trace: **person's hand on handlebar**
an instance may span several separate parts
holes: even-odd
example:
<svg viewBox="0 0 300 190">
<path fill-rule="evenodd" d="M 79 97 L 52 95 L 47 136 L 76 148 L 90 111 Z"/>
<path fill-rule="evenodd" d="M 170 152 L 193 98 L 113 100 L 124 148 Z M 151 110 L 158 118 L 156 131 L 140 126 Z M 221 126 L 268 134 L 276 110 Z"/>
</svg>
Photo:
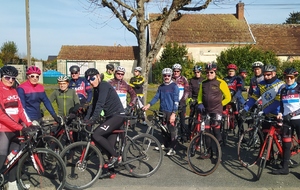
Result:
<svg viewBox="0 0 300 190">
<path fill-rule="evenodd" d="M 148 110 L 149 109 L 151 105 L 149 104 L 145 105 L 142 109 L 144 110 Z"/>
</svg>

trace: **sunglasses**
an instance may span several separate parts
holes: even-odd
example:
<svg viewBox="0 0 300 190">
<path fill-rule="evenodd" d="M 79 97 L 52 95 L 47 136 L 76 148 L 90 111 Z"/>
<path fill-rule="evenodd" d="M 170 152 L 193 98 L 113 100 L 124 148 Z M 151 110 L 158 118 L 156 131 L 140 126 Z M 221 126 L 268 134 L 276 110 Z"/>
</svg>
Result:
<svg viewBox="0 0 300 190">
<path fill-rule="evenodd" d="M 163 75 L 163 77 L 171 77 L 171 75 L 165 75 L 167 74 Z"/>
<path fill-rule="evenodd" d="M 206 72 L 206 74 L 214 74 L 216 72 L 211 71 L 210 72 Z"/>
<path fill-rule="evenodd" d="M 3 76 L 5 80 L 9 81 L 10 80 L 15 81 L 16 79 L 16 77 L 8 76 Z"/>
<path fill-rule="evenodd" d="M 264 74 L 264 78 L 265 76 L 269 76 L 268 77 L 272 75 L 273 74 Z"/>
<path fill-rule="evenodd" d="M 30 75 L 29 74 L 30 78 L 35 78 L 39 79 L 39 75 Z"/>
<path fill-rule="evenodd" d="M 199 72 L 193 72 L 196 73 L 201 73 Z"/>
<path fill-rule="evenodd" d="M 96 78 L 96 76 L 91 77 L 89 76 L 90 77 L 86 80 L 90 81 L 94 81 Z"/>
<path fill-rule="evenodd" d="M 118 75 L 124 76 L 124 73 L 115 73 Z"/>
<path fill-rule="evenodd" d="M 78 72 L 73 72 L 70 74 L 74 75 L 79 73 Z"/>
<path fill-rule="evenodd" d="M 296 77 L 294 76 L 286 76 L 283 78 L 287 79 L 291 78 L 289 79 L 294 79 Z"/>
</svg>

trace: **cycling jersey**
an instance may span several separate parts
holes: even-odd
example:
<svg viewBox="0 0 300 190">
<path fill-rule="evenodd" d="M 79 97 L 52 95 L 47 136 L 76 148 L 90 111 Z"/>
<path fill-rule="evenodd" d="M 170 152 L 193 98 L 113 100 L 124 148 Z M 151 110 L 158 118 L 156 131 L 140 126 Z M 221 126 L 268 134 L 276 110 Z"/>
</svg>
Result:
<svg viewBox="0 0 300 190">
<path fill-rule="evenodd" d="M 114 74 L 110 74 L 106 72 L 105 72 L 103 73 L 102 74 L 102 78 L 103 76 L 102 81 L 108 81 L 114 78 Z"/>
<path fill-rule="evenodd" d="M 77 80 L 71 79 L 69 84 L 68 88 L 72 89 L 76 89 L 75 90 L 79 98 L 81 104 L 90 103 L 92 99 L 92 91 L 91 87 L 89 83 L 85 78 L 79 77 Z"/>
<path fill-rule="evenodd" d="M 282 88 L 283 88 L 285 83 L 282 81 L 276 78 L 274 81 L 269 84 L 264 80 L 259 83 L 256 89 L 245 104 L 244 109 L 247 111 L 254 105 L 257 100 L 261 97 L 262 101 L 262 110 L 266 116 L 271 117 L 275 117 L 278 115 L 280 107 L 280 92 Z"/>
<path fill-rule="evenodd" d="M 129 84 L 134 90 L 137 95 L 138 96 L 143 97 L 143 88 L 144 82 L 145 80 L 143 76 L 139 75 L 138 76 L 132 77 L 130 80 Z"/>
<path fill-rule="evenodd" d="M 177 85 L 173 82 L 169 83 L 171 84 L 162 84 L 159 86 L 157 91 L 155 95 L 151 101 L 149 102 L 150 106 L 154 105 L 159 99 L 160 101 L 160 106 L 159 110 L 162 111 L 171 112 L 175 112 L 178 110 L 179 100 L 179 89 Z"/>
<path fill-rule="evenodd" d="M 203 104 L 205 108 L 206 112 L 207 113 L 215 113 L 221 115 L 222 115 L 223 110 L 223 106 L 227 104 L 231 101 L 231 94 L 226 82 L 224 80 L 217 78 L 216 78 L 212 80 L 205 79 L 200 85 L 198 97 L 198 104 L 204 103 Z"/>
<path fill-rule="evenodd" d="M 71 113 L 78 110 L 80 102 L 75 90 L 73 89 L 67 89 L 64 91 L 59 90 L 61 89 L 55 89 L 57 90 L 53 91 L 49 98 L 50 102 L 56 101 L 58 108 L 58 115 L 63 116 L 68 116 L 70 112 Z"/>
<path fill-rule="evenodd" d="M 173 75 L 172 79 L 177 85 L 179 89 L 179 100 L 180 102 L 184 102 L 184 105 L 187 98 L 188 98 L 189 92 L 189 85 L 188 81 L 184 76 L 180 76 L 176 78 Z"/>
<path fill-rule="evenodd" d="M 237 77 L 238 76 L 234 76 L 232 77 L 228 76 L 223 79 L 227 84 L 229 89 L 232 93 L 233 98 L 237 98 L 237 97 L 241 96 L 242 90 L 242 83 L 241 78 Z"/>
<path fill-rule="evenodd" d="M 137 97 L 135 92 L 132 88 L 126 81 L 122 80 L 118 80 L 114 78 L 114 79 L 109 80 L 108 83 L 110 83 L 116 91 L 119 97 L 124 108 L 128 107 L 127 106 L 127 93 L 129 93 L 130 97 L 130 101 L 129 105 L 132 106 L 135 104 Z"/>
<path fill-rule="evenodd" d="M 204 79 L 203 77 L 198 77 L 200 78 L 194 77 L 190 79 L 189 84 L 189 96 L 187 97 L 197 99 L 199 90 L 199 87 L 201 83 Z"/>
<path fill-rule="evenodd" d="M 51 115 L 52 117 L 56 117 L 56 114 L 52 106 L 52 105 L 47 96 L 44 89 L 44 86 L 40 84 L 32 84 L 27 79 L 27 81 L 18 86 L 17 91 L 22 103 L 23 107 L 24 107 L 26 112 L 31 120 L 40 120 L 42 117 L 40 105 L 42 101 L 47 109 Z"/>
<path fill-rule="evenodd" d="M 13 87 L 8 87 L 3 84 L 1 80 L 0 83 L 0 92 L 1 90 L 0 97 L 0 107 L 1 105 L 0 114 L 0 119 L 1 117 L 0 124 L 0 132 L 12 132 L 21 130 L 23 127 L 19 122 L 20 120 L 24 122 L 26 126 L 30 126 L 31 125 L 31 121 L 30 120 L 27 116 L 25 112 L 17 92 Z"/>
<path fill-rule="evenodd" d="M 291 85 L 288 85 L 286 84 L 280 93 L 280 114 L 281 112 L 283 116 L 296 112 L 298 113 L 290 119 L 300 119 L 300 114 L 297 112 L 300 112 L 300 85 L 295 82 Z"/>
<path fill-rule="evenodd" d="M 248 99 L 251 95 L 252 97 L 253 92 L 257 89 L 258 83 L 259 83 L 264 80 L 264 76 L 262 75 L 258 76 L 255 76 L 250 79 L 250 85 L 248 93 Z"/>
</svg>

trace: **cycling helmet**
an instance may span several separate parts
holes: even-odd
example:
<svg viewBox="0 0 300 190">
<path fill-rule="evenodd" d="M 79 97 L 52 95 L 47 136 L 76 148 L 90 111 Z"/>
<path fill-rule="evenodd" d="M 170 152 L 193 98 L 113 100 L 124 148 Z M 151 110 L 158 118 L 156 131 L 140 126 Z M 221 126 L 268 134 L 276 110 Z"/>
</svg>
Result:
<svg viewBox="0 0 300 190">
<path fill-rule="evenodd" d="M 106 67 L 107 70 L 114 70 L 114 65 L 112 64 L 107 64 Z"/>
<path fill-rule="evenodd" d="M 240 73 L 247 73 L 247 71 L 248 70 L 244 69 L 241 68 L 239 72 Z"/>
<path fill-rule="evenodd" d="M 182 68 L 183 67 L 179 64 L 177 63 L 172 66 L 172 70 L 177 69 L 181 70 Z"/>
<path fill-rule="evenodd" d="M 272 65 L 265 65 L 263 71 L 266 72 L 276 72 L 276 67 Z"/>
<path fill-rule="evenodd" d="M 35 74 L 41 75 L 41 71 L 38 67 L 34 66 L 31 66 L 27 69 L 26 74 L 26 75 Z"/>
<path fill-rule="evenodd" d="M 217 64 L 213 62 L 211 63 L 206 64 L 205 69 L 208 70 L 212 70 L 216 71 L 217 69 Z"/>
<path fill-rule="evenodd" d="M 133 70 L 136 70 L 140 72 L 142 72 L 142 68 L 141 67 L 137 67 Z"/>
<path fill-rule="evenodd" d="M 118 71 L 126 73 L 125 72 L 125 68 L 121 66 L 118 66 L 116 70 L 116 73 Z"/>
<path fill-rule="evenodd" d="M 63 76 L 59 76 L 57 79 L 57 82 L 69 82 L 69 77 L 64 75 L 61 75 Z"/>
<path fill-rule="evenodd" d="M 86 70 L 85 74 L 85 78 L 88 78 L 88 76 L 93 76 L 99 74 L 99 71 L 97 69 L 93 68 L 88 68 L 90 69 Z"/>
<path fill-rule="evenodd" d="M 172 75 L 173 73 L 172 69 L 170 68 L 164 68 L 162 71 L 163 76 L 164 74 L 168 74 Z"/>
<path fill-rule="evenodd" d="M 78 72 L 80 72 L 80 67 L 76 65 L 74 65 L 70 67 L 69 70 L 71 73 Z"/>
<path fill-rule="evenodd" d="M 193 69 L 194 73 L 196 71 L 201 71 L 202 69 L 202 67 L 197 65 L 195 65 Z"/>
<path fill-rule="evenodd" d="M 15 67 L 11 66 L 3 66 L 0 71 L 1 71 L 1 78 L 4 74 L 5 75 L 16 77 L 18 76 L 18 71 Z"/>
<path fill-rule="evenodd" d="M 262 62 L 258 61 L 257 61 L 253 63 L 252 64 L 252 68 L 258 67 L 262 68 L 264 65 Z"/>
<path fill-rule="evenodd" d="M 286 75 L 295 75 L 293 76 L 297 77 L 299 73 L 298 72 L 296 69 L 292 68 L 287 68 L 285 69 L 283 74 Z"/>
<path fill-rule="evenodd" d="M 228 70 L 233 69 L 236 71 L 237 70 L 237 66 L 234 64 L 229 64 L 227 67 Z"/>
</svg>

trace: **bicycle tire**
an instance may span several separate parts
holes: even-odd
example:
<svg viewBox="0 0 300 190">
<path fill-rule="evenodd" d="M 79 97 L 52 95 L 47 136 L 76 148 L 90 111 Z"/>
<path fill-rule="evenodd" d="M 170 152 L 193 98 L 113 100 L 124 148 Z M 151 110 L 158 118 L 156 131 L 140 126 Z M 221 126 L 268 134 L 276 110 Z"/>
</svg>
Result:
<svg viewBox="0 0 300 190">
<path fill-rule="evenodd" d="M 134 176 L 139 178 L 148 177 L 154 174 L 160 167 L 162 163 L 163 155 L 163 150 L 162 150 L 160 142 L 153 136 L 148 134 L 140 134 L 132 138 L 132 141 L 128 140 L 123 152 L 123 161 L 126 169 Z M 157 146 L 159 150 L 156 150 Z"/>
<path fill-rule="evenodd" d="M 222 154 L 220 145 L 218 141 L 212 134 L 204 132 L 201 132 L 201 133 L 194 137 L 191 141 L 189 145 L 187 154 L 188 156 L 188 162 L 191 169 L 197 174 L 201 176 L 206 176 L 212 174 L 218 167 L 220 163 Z"/>
<path fill-rule="evenodd" d="M 263 144 L 263 135 L 259 129 L 256 134 L 255 132 L 255 128 L 251 127 L 252 128 L 248 128 L 241 136 L 238 143 L 238 148 L 237 150 L 238 158 L 242 166 L 247 167 L 245 168 L 251 167 L 255 165 L 259 157 L 259 153 L 261 148 Z"/>
<path fill-rule="evenodd" d="M 43 138 L 44 143 L 45 141 L 45 148 L 47 148 L 53 151 L 59 155 L 62 150 L 63 150 L 63 146 L 60 141 L 56 138 L 52 136 L 48 135 L 45 135 Z"/>
<path fill-rule="evenodd" d="M 257 174 L 257 180 L 259 180 L 260 179 L 263 172 L 264 167 L 265 168 L 267 160 L 269 159 L 268 156 L 269 152 L 270 153 L 272 145 L 272 139 L 270 136 L 267 141 L 268 141 L 265 147 L 264 148 L 262 156 L 260 157 L 257 163 L 258 167 Z"/>
<path fill-rule="evenodd" d="M 102 154 L 98 148 L 94 145 L 90 144 L 88 153 L 86 159 L 82 164 L 80 160 L 83 152 L 87 148 L 88 142 L 76 142 L 71 144 L 64 148 L 60 155 L 64 161 L 66 166 L 66 172 L 67 174 L 65 188 L 72 190 L 76 189 L 77 190 L 81 189 L 85 189 L 92 186 L 99 178 L 102 172 L 103 162 L 103 158 Z"/>
<path fill-rule="evenodd" d="M 17 183 L 19 184 L 19 188 L 23 190 L 30 189 L 47 189 L 55 187 L 56 189 L 60 190 L 64 188 L 66 181 L 66 170 L 64 162 L 60 156 L 51 150 L 44 148 L 37 148 L 33 150 L 34 157 L 40 158 L 37 165 L 43 165 L 44 170 L 41 174 L 35 169 L 34 164 L 31 159 L 29 152 L 24 154 L 19 161 L 17 168 Z M 30 185 L 30 188 L 25 186 Z"/>
<path fill-rule="evenodd" d="M 299 147 L 298 142 L 296 138 L 294 137 L 293 136 L 292 141 L 291 155 L 290 160 L 289 167 L 294 168 L 299 166 L 300 164 L 300 145 Z"/>
<path fill-rule="evenodd" d="M 223 146 L 226 146 L 227 145 L 228 137 L 229 127 L 230 125 L 229 116 L 225 116 L 227 117 L 222 117 L 221 124 L 221 134 L 223 142 Z"/>
</svg>

